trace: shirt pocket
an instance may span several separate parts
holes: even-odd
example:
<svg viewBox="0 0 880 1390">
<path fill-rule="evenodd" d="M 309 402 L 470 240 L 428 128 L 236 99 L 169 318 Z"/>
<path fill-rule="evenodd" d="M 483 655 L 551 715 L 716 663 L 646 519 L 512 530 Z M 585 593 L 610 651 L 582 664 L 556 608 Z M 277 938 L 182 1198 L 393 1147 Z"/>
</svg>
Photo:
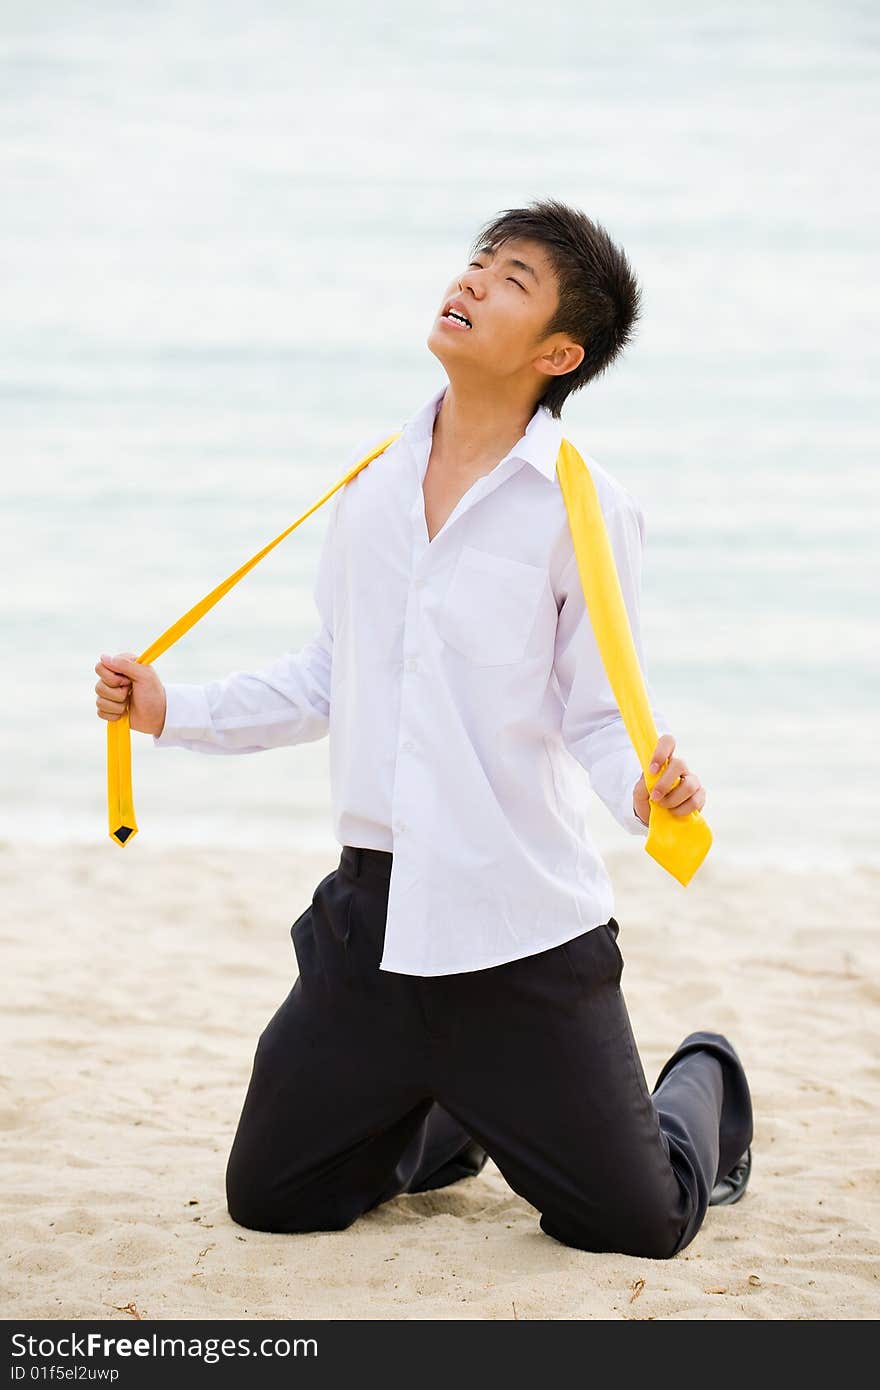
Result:
<svg viewBox="0 0 880 1390">
<path fill-rule="evenodd" d="M 515 663 L 524 658 L 548 579 L 544 568 L 463 545 L 444 596 L 435 612 L 435 622 L 440 638 L 475 665 L 489 666 Z"/>
</svg>

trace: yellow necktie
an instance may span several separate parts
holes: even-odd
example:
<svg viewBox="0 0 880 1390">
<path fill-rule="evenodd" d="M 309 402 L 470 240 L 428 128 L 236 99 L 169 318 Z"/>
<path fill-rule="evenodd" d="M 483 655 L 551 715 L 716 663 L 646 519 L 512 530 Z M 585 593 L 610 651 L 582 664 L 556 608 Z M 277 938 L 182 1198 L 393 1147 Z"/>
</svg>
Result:
<svg viewBox="0 0 880 1390">
<path fill-rule="evenodd" d="M 650 774 L 649 767 L 658 737 L 631 630 L 609 538 L 592 475 L 575 447 L 563 438 L 557 458 L 556 469 L 567 512 L 581 582 L 597 645 L 625 726 L 641 766 L 649 794 L 664 769 Z M 707 855 L 713 839 L 709 825 L 697 810 L 678 817 L 668 808 L 649 801 L 649 826 L 644 849 L 685 887 Z"/>
<path fill-rule="evenodd" d="M 611 546 L 592 475 L 575 447 L 563 438 L 557 458 L 556 469 L 567 512 L 585 600 L 600 653 L 625 726 L 643 770 L 649 793 L 662 772 L 648 772 L 658 737 L 633 639 Z M 688 883 L 706 856 L 713 840 L 711 830 L 699 811 L 676 817 L 669 809 L 649 801 L 649 826 L 644 849 L 684 886 Z M 361 460 L 298 519 L 173 624 L 136 659 L 148 665 L 175 643 L 268 553 L 402 434 L 397 430 Z M 118 719 L 107 723 L 107 779 L 109 836 L 122 847 L 138 832 L 132 794 L 130 724 L 127 712 Z"/>
</svg>

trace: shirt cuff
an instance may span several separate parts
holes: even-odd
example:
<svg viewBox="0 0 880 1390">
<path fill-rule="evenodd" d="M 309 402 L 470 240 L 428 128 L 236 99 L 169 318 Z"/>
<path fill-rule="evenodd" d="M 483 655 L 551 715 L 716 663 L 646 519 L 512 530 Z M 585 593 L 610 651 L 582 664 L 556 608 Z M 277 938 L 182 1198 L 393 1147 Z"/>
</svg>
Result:
<svg viewBox="0 0 880 1390">
<path fill-rule="evenodd" d="M 153 736 L 153 746 L 162 747 L 181 746 L 186 743 L 205 739 L 213 727 L 204 687 L 196 684 L 169 683 L 164 686 L 166 697 L 166 714 L 162 734 Z"/>
<path fill-rule="evenodd" d="M 638 758 L 632 745 L 628 741 L 625 745 L 607 754 L 590 768 L 590 779 L 595 789 L 622 828 L 629 833 L 646 839 L 649 828 L 637 816 L 633 808 L 633 790 L 638 781 L 642 771 Z"/>
</svg>

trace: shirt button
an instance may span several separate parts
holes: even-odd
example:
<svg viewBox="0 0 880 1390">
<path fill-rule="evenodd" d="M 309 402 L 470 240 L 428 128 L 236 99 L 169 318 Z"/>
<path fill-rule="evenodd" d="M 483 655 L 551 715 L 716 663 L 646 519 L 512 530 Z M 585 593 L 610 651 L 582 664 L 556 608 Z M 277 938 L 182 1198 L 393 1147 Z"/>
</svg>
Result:
<svg viewBox="0 0 880 1390">
<path fill-rule="evenodd" d="M 398 821 L 394 828 L 395 833 L 400 834 L 404 832 L 407 827 L 405 822 Z"/>
<path fill-rule="evenodd" d="M 409 672 L 414 672 L 418 670 L 418 663 L 417 658 L 411 657 L 406 660 L 405 665 L 405 669 Z"/>
<path fill-rule="evenodd" d="M 402 743 L 401 747 L 403 751 L 412 751 L 415 745 L 412 740 L 408 739 Z"/>
<path fill-rule="evenodd" d="M 420 578 L 415 580 L 415 587 L 418 589 L 424 588 L 426 581 L 424 578 Z"/>
</svg>

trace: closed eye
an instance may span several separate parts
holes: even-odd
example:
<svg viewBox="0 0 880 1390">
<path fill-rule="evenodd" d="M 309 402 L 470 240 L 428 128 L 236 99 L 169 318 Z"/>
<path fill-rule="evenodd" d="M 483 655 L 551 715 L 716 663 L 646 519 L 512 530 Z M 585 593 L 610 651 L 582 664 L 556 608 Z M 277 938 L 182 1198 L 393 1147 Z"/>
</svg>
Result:
<svg viewBox="0 0 880 1390">
<path fill-rule="evenodd" d="M 525 292 L 527 292 L 526 287 L 513 277 L 506 277 Z M 474 266 L 478 268 L 483 268 L 479 262 L 474 261 L 469 263 L 469 267 Z"/>
</svg>

